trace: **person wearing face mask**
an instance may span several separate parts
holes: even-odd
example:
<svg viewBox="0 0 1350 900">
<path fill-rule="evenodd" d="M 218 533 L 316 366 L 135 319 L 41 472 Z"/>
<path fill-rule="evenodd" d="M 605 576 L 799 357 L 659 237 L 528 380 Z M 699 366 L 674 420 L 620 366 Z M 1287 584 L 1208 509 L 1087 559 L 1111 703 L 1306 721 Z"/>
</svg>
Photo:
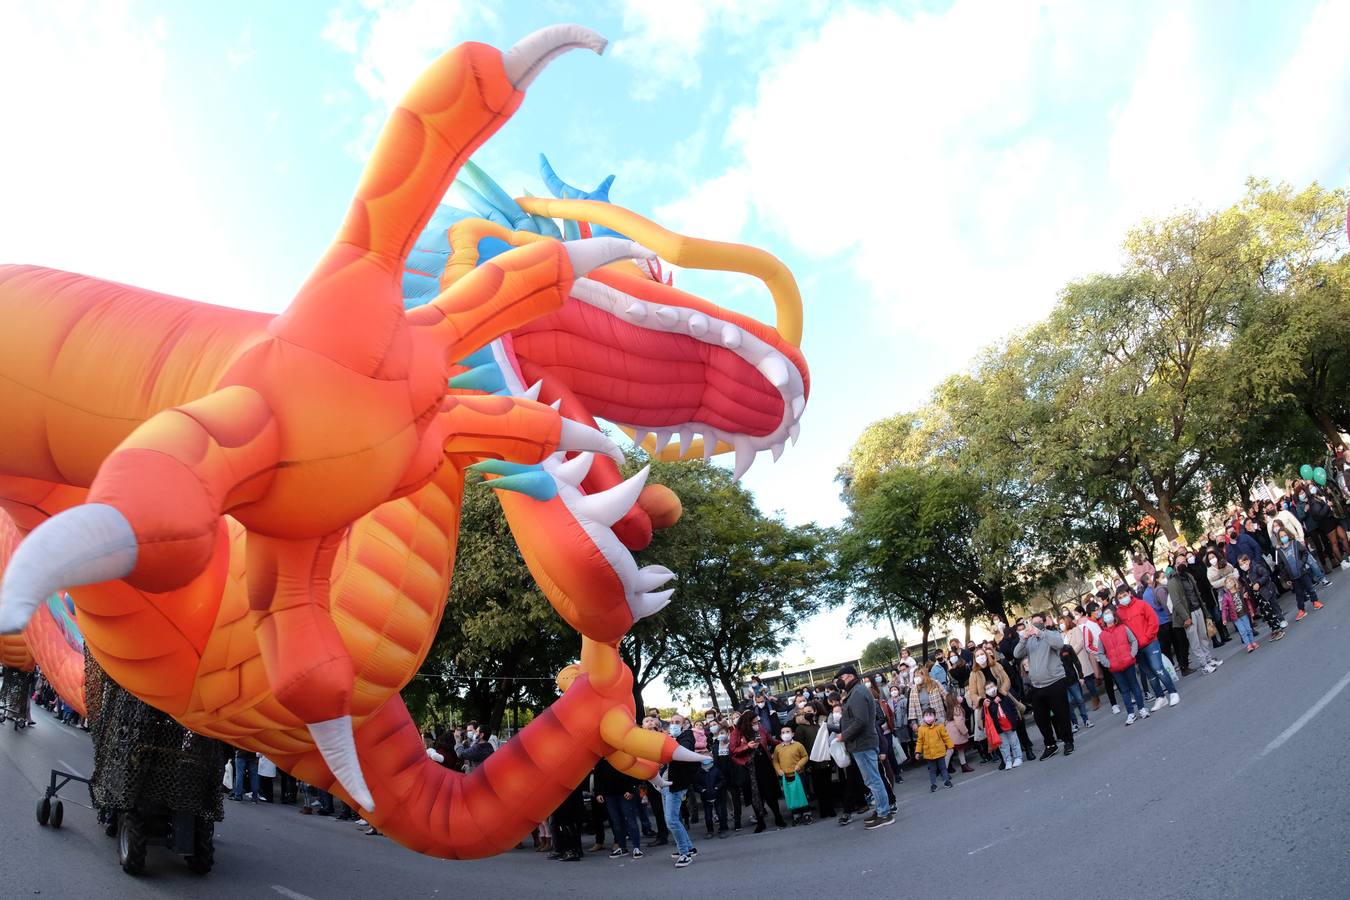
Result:
<svg viewBox="0 0 1350 900">
<path fill-rule="evenodd" d="M 1012 721 L 1019 740 L 1018 746 L 1028 759 L 1034 759 L 1034 748 L 1027 733 L 1023 716 L 1024 706 L 1011 695 L 1011 681 L 1006 670 L 997 660 L 992 645 L 977 649 L 971 675 L 966 692 L 967 703 L 974 710 L 982 709 L 988 687 L 993 685 L 1001 696 L 1008 697 L 1017 707 L 1017 714 Z M 989 755 L 998 748 L 997 731 L 992 735 L 986 733 L 981 716 L 975 715 L 975 739 L 985 741 Z"/>
<path fill-rule="evenodd" d="M 1162 654 L 1157 640 L 1158 626 L 1157 616 L 1148 604 L 1134 600 L 1126 590 L 1118 593 L 1115 617 L 1128 628 L 1138 645 L 1137 662 L 1140 672 L 1151 681 L 1155 689 L 1154 712 L 1169 704 L 1175 706 L 1181 701 L 1176 687 L 1162 662 Z"/>
<path fill-rule="evenodd" d="M 1238 558 L 1239 579 L 1248 603 L 1255 611 L 1255 615 L 1264 621 L 1271 630 L 1271 641 L 1277 641 L 1283 638 L 1283 629 L 1285 625 L 1279 605 L 1278 596 L 1273 577 L 1264 560 L 1243 555 Z"/>
<path fill-rule="evenodd" d="M 1028 753 L 1024 753 L 1020 740 L 1017 726 L 1021 719 L 1022 706 L 1014 699 L 992 682 L 984 686 L 984 695 L 980 702 L 977 720 L 986 735 L 990 750 L 998 750 L 1001 756 L 1000 771 L 1007 771 L 1021 766 L 1025 758 L 1032 758 Z"/>
<path fill-rule="evenodd" d="M 969 773 L 974 771 L 967 761 L 965 752 L 971 741 L 971 735 L 967 721 L 968 709 L 963 695 L 959 694 L 952 700 L 953 708 L 952 713 L 948 718 L 945 726 L 952 743 L 952 750 L 948 750 L 947 759 L 949 766 L 954 751 L 962 772 Z"/>
<path fill-rule="evenodd" d="M 756 716 L 759 721 L 761 729 L 767 734 L 778 734 L 782 724 L 778 713 L 766 693 L 760 693 L 754 699 L 751 710 Z"/>
<path fill-rule="evenodd" d="M 939 773 L 945 786 L 951 788 L 952 784 L 946 761 L 948 752 L 954 747 L 944 723 L 938 723 L 934 708 L 926 707 L 922 711 L 922 723 L 919 727 L 916 745 L 919 756 L 927 762 L 930 778 L 930 792 L 936 792 Z"/>
<path fill-rule="evenodd" d="M 940 650 L 936 652 L 933 663 L 929 666 L 928 673 L 930 678 L 939 685 L 944 691 L 948 689 L 949 675 L 947 668 L 946 655 L 944 651 Z"/>
<path fill-rule="evenodd" d="M 1089 666 L 1084 668 L 1084 678 L 1090 695 L 1097 701 L 1098 690 L 1104 690 L 1107 694 L 1112 714 L 1117 716 L 1120 711 L 1110 670 L 1100 665 L 1097 656 L 1100 649 L 1100 608 L 1095 601 L 1091 601 L 1085 606 L 1081 605 L 1075 608 L 1074 627 L 1082 637 L 1085 652 L 1089 660 Z M 1099 699 L 1094 707 L 1095 710 L 1100 707 Z"/>
<path fill-rule="evenodd" d="M 888 717 L 892 723 L 892 740 L 891 755 L 896 761 L 896 771 L 909 759 L 908 748 L 914 739 L 909 727 L 908 699 L 907 692 L 897 680 L 888 685 L 887 696 L 882 700 L 889 713 Z"/>
<path fill-rule="evenodd" d="M 1068 683 L 1060 651 L 1064 645 L 1062 635 L 1056 630 L 1046 629 L 1044 615 L 1036 614 L 1013 652 L 1016 659 L 1028 661 L 1028 680 L 1031 686 L 1030 697 L 1033 713 L 1045 747 L 1040 759 L 1045 760 L 1059 752 L 1058 742 L 1063 742 L 1065 756 L 1073 754 L 1075 748 L 1068 699 Z"/>
<path fill-rule="evenodd" d="M 676 759 L 668 763 L 666 777 L 669 781 L 661 790 L 667 829 L 675 841 L 677 849 L 672 855 L 676 861 L 676 867 L 686 867 L 698 853 L 681 818 L 681 810 L 685 796 L 689 789 L 695 786 L 701 771 L 701 760 L 696 759 L 687 761 Z M 693 735 L 684 716 L 677 714 L 671 716 L 668 730 L 679 746 L 692 754 L 694 745 Z"/>
<path fill-rule="evenodd" d="M 1098 655 L 1099 662 L 1110 671 L 1116 684 L 1120 689 L 1127 713 L 1125 725 L 1131 725 L 1136 721 L 1136 717 L 1149 718 L 1149 712 L 1145 705 L 1138 677 L 1137 655 L 1139 650 L 1139 643 L 1132 629 L 1117 618 L 1116 611 L 1109 608 L 1103 612 L 1100 648 Z"/>
<path fill-rule="evenodd" d="M 1324 530 L 1325 522 L 1331 515 L 1330 509 L 1323 499 L 1316 495 L 1316 486 L 1308 483 L 1300 483 L 1296 488 L 1296 499 L 1292 510 L 1303 526 L 1305 535 L 1304 542 L 1309 551 L 1317 556 L 1323 568 L 1328 572 L 1339 565 L 1326 540 Z"/>
<path fill-rule="evenodd" d="M 1173 641 L 1177 657 L 1176 662 L 1182 677 L 1192 674 L 1191 662 L 1190 635 L 1198 628 L 1203 631 L 1206 613 L 1195 573 L 1187 562 L 1185 554 L 1178 554 L 1174 567 L 1175 571 L 1168 577 L 1166 588 L 1172 622 L 1174 626 Z M 1146 665 L 1141 661 L 1140 676 L 1147 680 Z M 1146 691 L 1149 686 L 1145 679 L 1144 686 Z"/>
<path fill-rule="evenodd" d="M 731 756 L 730 747 L 730 729 L 725 727 L 721 721 L 715 721 L 708 725 L 709 750 L 714 766 L 720 771 L 724 806 L 724 814 L 720 820 L 719 836 L 724 838 L 729 830 L 725 808 L 726 796 L 730 794 L 733 804 L 735 826 L 739 831 L 742 806 L 742 799 L 739 791 L 732 789 L 736 768 Z"/>
<path fill-rule="evenodd" d="M 1305 535 L 1302 523 L 1289 508 L 1289 504 L 1285 501 L 1273 516 L 1268 516 L 1268 531 L 1274 551 L 1274 571 L 1281 571 L 1279 560 L 1281 546 L 1278 531 L 1282 529 L 1290 535 L 1292 542 L 1305 543 Z M 1329 586 L 1330 583 L 1315 556 L 1309 555 L 1308 566 L 1313 582 L 1320 586 Z"/>
<path fill-rule="evenodd" d="M 1173 620 L 1171 613 L 1171 603 L 1166 589 L 1154 585 L 1150 576 L 1145 574 L 1140 584 L 1141 589 L 1138 593 L 1138 598 L 1152 607 L 1159 620 L 1159 645 L 1165 655 L 1169 656 L 1179 669 L 1184 669 L 1187 664 L 1186 656 L 1180 652 L 1174 634 L 1182 630 L 1182 620 Z"/>
<path fill-rule="evenodd" d="M 784 728 L 779 734 L 780 742 L 772 751 L 772 763 L 774 771 L 780 781 L 780 788 L 785 799 L 785 804 L 794 826 L 802 824 L 809 811 L 803 786 L 801 782 L 809 762 L 809 757 L 806 747 L 796 739 L 795 732 L 790 728 Z"/>
<path fill-rule="evenodd" d="M 1280 529 L 1277 533 L 1278 550 L 1277 555 L 1279 569 L 1293 585 L 1298 609 L 1294 621 L 1299 621 L 1306 617 L 1307 613 L 1306 605 L 1310 602 L 1315 610 L 1324 607 L 1314 589 L 1310 566 L 1312 557 L 1303 543 L 1294 539 L 1289 533 Z"/>
<path fill-rule="evenodd" d="M 876 725 L 880 712 L 870 691 L 861 688 L 856 668 L 847 664 L 836 674 L 836 685 L 845 695 L 839 735 L 835 739 L 843 742 L 867 787 L 870 791 L 877 810 L 864 823 L 865 829 L 874 830 L 894 823 L 894 815 L 890 808 L 886 786 L 882 780 L 878 765 L 878 730 Z"/>
<path fill-rule="evenodd" d="M 706 824 L 706 837 L 712 839 L 716 833 L 719 838 L 724 838 L 728 835 L 726 804 L 726 783 L 722 770 L 717 767 L 715 759 L 710 759 L 700 764 L 700 771 L 695 787 L 703 808 L 703 817 Z"/>
</svg>

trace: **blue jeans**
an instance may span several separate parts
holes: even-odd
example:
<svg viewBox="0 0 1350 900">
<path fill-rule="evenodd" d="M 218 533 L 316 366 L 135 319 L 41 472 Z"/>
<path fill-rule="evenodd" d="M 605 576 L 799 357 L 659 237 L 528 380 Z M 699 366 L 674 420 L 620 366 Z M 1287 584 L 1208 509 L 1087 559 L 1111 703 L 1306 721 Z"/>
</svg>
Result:
<svg viewBox="0 0 1350 900">
<path fill-rule="evenodd" d="M 1142 690 L 1139 683 L 1137 675 L 1138 665 L 1133 665 L 1126 669 L 1111 673 L 1116 686 L 1120 691 L 1127 713 L 1132 715 L 1138 709 L 1142 709 L 1144 705 Z"/>
<path fill-rule="evenodd" d="M 1309 548 L 1308 557 L 1308 567 L 1314 575 L 1314 581 L 1319 582 L 1327 579 L 1319 563 L 1315 554 Z"/>
<path fill-rule="evenodd" d="M 1239 633 L 1244 644 L 1251 644 L 1256 640 L 1251 625 L 1250 619 L 1248 615 L 1243 615 L 1236 620 L 1234 624 Z"/>
<path fill-rule="evenodd" d="M 1014 761 L 1023 760 L 1023 752 L 1017 732 L 1015 729 L 1000 733 L 1001 743 L 999 749 L 1006 769 L 1011 767 Z"/>
<path fill-rule="evenodd" d="M 863 781 L 871 792 L 875 803 L 877 816 L 885 816 L 890 814 L 890 805 L 885 785 L 880 776 L 878 765 L 878 751 L 874 749 L 853 751 L 852 755 Z"/>
<path fill-rule="evenodd" d="M 1156 639 L 1138 651 L 1137 661 L 1141 674 L 1153 685 L 1155 696 L 1161 697 L 1168 693 L 1174 693 L 1176 689 L 1162 662 L 1162 656 L 1159 643 Z"/>
<path fill-rule="evenodd" d="M 1312 576 L 1306 571 L 1293 581 L 1294 590 L 1296 597 L 1298 611 L 1305 611 L 1305 603 L 1318 601 Z M 1309 560 L 1313 558 L 1310 553 Z"/>
<path fill-rule="evenodd" d="M 639 829 L 637 811 L 640 800 L 636 793 L 632 799 L 625 799 L 622 793 L 604 794 L 604 799 L 614 836 L 614 845 L 624 850 L 641 848 L 641 833 Z"/>
<path fill-rule="evenodd" d="M 667 787 L 662 790 L 662 794 L 667 827 L 675 840 L 677 849 L 681 855 L 687 855 L 693 847 L 692 842 L 680 816 L 681 809 L 686 790 L 675 791 Z"/>
<path fill-rule="evenodd" d="M 234 760 L 234 789 L 231 795 L 237 800 L 242 800 L 246 778 L 251 776 L 250 786 L 252 794 L 257 798 L 260 787 L 258 769 L 258 757 L 251 753 L 246 755 L 237 753 Z"/>
<path fill-rule="evenodd" d="M 1071 678 L 1067 690 L 1071 722 L 1076 724 L 1081 720 L 1085 724 L 1089 721 L 1082 688 L 1078 683 Z M 1078 712 L 1075 713 L 1075 706 Z"/>
</svg>

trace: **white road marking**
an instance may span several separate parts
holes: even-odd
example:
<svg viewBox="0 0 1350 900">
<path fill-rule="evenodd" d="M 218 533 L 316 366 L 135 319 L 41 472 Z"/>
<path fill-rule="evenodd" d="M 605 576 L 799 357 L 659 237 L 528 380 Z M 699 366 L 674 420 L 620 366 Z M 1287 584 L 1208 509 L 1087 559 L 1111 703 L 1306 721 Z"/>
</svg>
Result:
<svg viewBox="0 0 1350 900">
<path fill-rule="evenodd" d="M 289 898 L 289 900 L 313 900 L 313 898 L 289 889 L 280 885 L 272 885 L 271 889 L 282 896 Z"/>
<path fill-rule="evenodd" d="M 969 850 L 967 855 L 973 855 L 982 851 L 990 848 L 1011 839 L 1012 835 L 1010 835 L 970 851 Z"/>
<path fill-rule="evenodd" d="M 1264 756 L 1279 748 L 1304 727 L 1343 690 L 1350 685 L 1350 672 L 1346 673 L 1331 689 L 1297 720 L 1276 738 L 1267 745 L 1260 755 Z"/>
<path fill-rule="evenodd" d="M 56 761 L 63 767 L 65 771 L 82 778 L 86 777 L 81 772 L 62 759 L 58 758 Z"/>
</svg>

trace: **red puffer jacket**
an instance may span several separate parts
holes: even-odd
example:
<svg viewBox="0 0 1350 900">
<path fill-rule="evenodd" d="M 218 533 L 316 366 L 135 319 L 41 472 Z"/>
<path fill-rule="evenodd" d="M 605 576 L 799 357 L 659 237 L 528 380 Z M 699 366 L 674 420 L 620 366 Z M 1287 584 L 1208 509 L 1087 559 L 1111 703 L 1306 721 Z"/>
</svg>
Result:
<svg viewBox="0 0 1350 900">
<path fill-rule="evenodd" d="M 1132 602 L 1124 605 L 1117 605 L 1116 614 L 1119 621 L 1131 629 L 1141 649 L 1157 639 L 1159 628 L 1159 620 L 1151 605 L 1135 598 Z"/>
<path fill-rule="evenodd" d="M 1132 630 L 1118 621 L 1110 626 L 1103 626 L 1100 638 L 1103 650 L 1107 657 L 1109 669 L 1113 672 L 1121 672 L 1135 664 L 1135 658 L 1131 650 L 1129 635 Z"/>
</svg>

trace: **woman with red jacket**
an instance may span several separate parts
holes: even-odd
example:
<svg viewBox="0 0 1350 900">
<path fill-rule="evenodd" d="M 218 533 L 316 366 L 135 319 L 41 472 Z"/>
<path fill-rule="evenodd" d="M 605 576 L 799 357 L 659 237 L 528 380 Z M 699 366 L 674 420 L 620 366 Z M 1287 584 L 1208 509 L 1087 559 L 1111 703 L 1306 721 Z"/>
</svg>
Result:
<svg viewBox="0 0 1350 900">
<path fill-rule="evenodd" d="M 1158 640 L 1159 628 L 1159 619 L 1150 604 L 1135 600 L 1126 587 L 1122 586 L 1117 591 L 1117 618 L 1130 629 L 1138 644 L 1137 663 L 1140 676 L 1151 683 L 1156 700 L 1153 707 L 1154 712 L 1167 705 L 1176 706 L 1180 700 L 1177 690 L 1162 661 L 1162 651 Z"/>
<path fill-rule="evenodd" d="M 1109 606 L 1102 615 L 1098 657 L 1099 662 L 1110 670 L 1112 679 L 1120 690 L 1127 712 L 1125 724 L 1130 726 L 1136 719 L 1136 709 L 1140 717 L 1147 718 L 1150 713 L 1145 706 L 1138 678 L 1138 667 L 1136 660 L 1140 644 L 1134 632 L 1118 618 L 1115 610 Z M 1131 603 L 1130 606 L 1146 607 L 1151 615 L 1153 610 L 1143 603 Z"/>
</svg>

